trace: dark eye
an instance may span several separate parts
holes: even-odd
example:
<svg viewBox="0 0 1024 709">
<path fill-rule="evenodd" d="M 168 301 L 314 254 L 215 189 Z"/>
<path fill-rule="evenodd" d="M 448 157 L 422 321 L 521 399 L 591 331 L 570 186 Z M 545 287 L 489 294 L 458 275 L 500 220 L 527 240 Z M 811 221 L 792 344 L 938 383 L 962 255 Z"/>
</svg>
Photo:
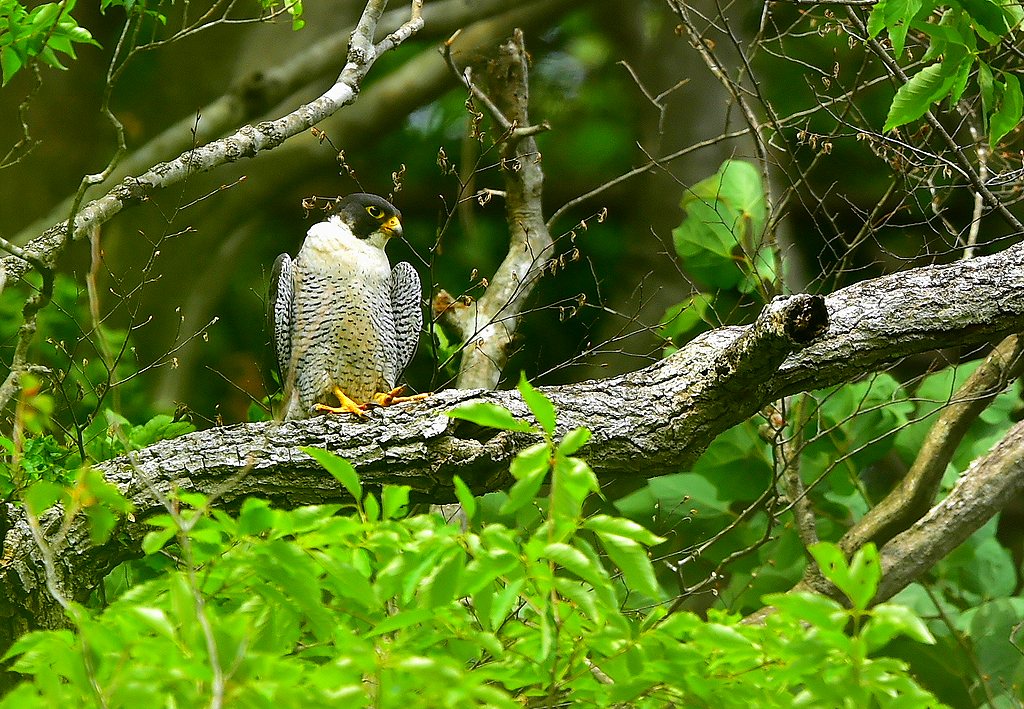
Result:
<svg viewBox="0 0 1024 709">
<path fill-rule="evenodd" d="M 370 216 L 376 219 L 379 219 L 383 217 L 383 210 L 379 207 L 374 205 L 366 206 L 366 210 Z"/>
</svg>

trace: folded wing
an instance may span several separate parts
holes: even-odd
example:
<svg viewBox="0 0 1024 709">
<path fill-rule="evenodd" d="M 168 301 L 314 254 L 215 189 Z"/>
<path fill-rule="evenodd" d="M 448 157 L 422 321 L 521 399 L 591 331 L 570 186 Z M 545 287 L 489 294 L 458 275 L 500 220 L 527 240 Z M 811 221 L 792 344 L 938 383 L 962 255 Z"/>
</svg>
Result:
<svg viewBox="0 0 1024 709">
<path fill-rule="evenodd" d="M 291 357 L 291 344 L 293 301 L 294 292 L 293 265 L 292 259 L 286 253 L 278 256 L 273 266 L 270 279 L 267 312 L 269 330 L 272 334 L 279 374 L 282 384 L 285 383 Z"/>
<path fill-rule="evenodd" d="M 401 375 L 415 353 L 423 323 L 420 279 L 414 268 L 408 262 L 400 262 L 393 267 L 391 275 L 391 300 L 396 339 L 396 377 Z"/>
</svg>

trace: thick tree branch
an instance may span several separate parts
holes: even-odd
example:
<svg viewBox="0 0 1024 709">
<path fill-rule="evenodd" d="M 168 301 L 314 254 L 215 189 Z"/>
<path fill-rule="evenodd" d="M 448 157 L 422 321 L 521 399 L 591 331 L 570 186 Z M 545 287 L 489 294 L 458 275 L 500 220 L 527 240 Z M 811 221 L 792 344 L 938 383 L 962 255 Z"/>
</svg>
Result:
<svg viewBox="0 0 1024 709">
<path fill-rule="evenodd" d="M 62 529 L 60 551 L 49 566 L 56 569 L 61 597 L 82 600 L 115 564 L 138 554 L 149 516 L 165 512 L 166 500 L 180 490 L 216 495 L 218 505 L 233 507 L 252 494 L 286 507 L 344 500 L 343 489 L 297 446 L 310 445 L 333 450 L 352 460 L 369 486 L 391 483 L 412 485 L 414 498 L 425 500 L 452 500 L 452 475 L 457 473 L 478 493 L 508 485 L 508 465 L 518 450 L 538 436 L 484 429 L 444 415 L 459 403 L 480 398 L 506 406 L 521 417 L 529 412 L 516 391 L 448 390 L 421 403 L 376 410 L 366 419 L 330 415 L 299 422 L 244 424 L 210 430 L 163 442 L 99 466 L 109 481 L 118 484 L 136 507 L 131 521 L 123 521 L 109 543 L 91 547 L 83 518 Z M 590 426 L 595 440 L 587 449 L 590 462 L 601 473 L 635 469 L 637 460 L 648 462 L 650 473 L 675 469 L 690 463 L 716 434 L 753 414 L 763 402 L 772 374 L 790 353 L 824 331 L 828 321 L 821 297 L 804 295 L 777 299 L 724 347 L 698 342 L 666 360 L 633 375 L 545 390 L 559 409 L 561 429 Z M 0 620 L 0 647 L 31 626 L 57 627 L 65 621 L 52 595 L 46 593 L 41 552 L 21 507 L 7 506 L 11 526 L 4 540 L 4 563 L 0 568 Z M 62 528 L 62 513 L 55 509 L 41 521 L 46 533 Z"/>
<path fill-rule="evenodd" d="M 837 384 L 891 363 L 907 355 L 956 344 L 971 346 L 1024 329 L 1024 244 L 1000 253 L 950 265 L 925 267 L 851 286 L 823 299 L 808 295 L 776 299 L 751 326 L 723 328 L 705 334 L 663 361 L 628 375 L 543 390 L 558 407 L 560 429 L 587 426 L 594 434 L 583 453 L 604 481 L 633 477 L 640 479 L 686 469 L 717 435 L 787 393 Z M 342 489 L 297 448 L 304 445 L 321 446 L 351 459 L 368 485 L 408 483 L 419 500 L 452 500 L 452 475 L 459 474 L 477 493 L 508 485 L 508 463 L 534 436 L 481 428 L 444 416 L 452 407 L 474 398 L 500 403 L 524 418 L 529 415 L 517 392 L 450 390 L 419 403 L 377 410 L 365 420 L 323 416 L 300 422 L 244 424 L 204 431 L 161 443 L 100 466 L 109 479 L 125 489 L 137 508 L 133 521 L 123 522 L 111 543 L 91 548 L 84 523 L 75 522 L 56 562 L 65 597 L 79 600 L 118 562 L 137 553 L 148 515 L 164 509 L 157 499 L 178 489 L 218 493 L 221 505 L 235 506 L 246 496 L 257 495 L 283 506 L 342 500 Z M 46 589 L 36 545 L 18 507 L 7 506 L 10 522 L 0 574 L 0 646 L 28 627 L 59 625 L 64 617 Z M 996 511 L 1008 493 L 990 481 L 976 486 L 971 515 L 960 513 L 965 492 L 939 505 L 915 527 L 891 541 L 893 578 L 898 578 L 924 534 L 939 528 L 947 539 L 963 538 L 982 516 Z M 824 310 L 829 311 L 828 333 L 805 344 L 824 328 Z M 44 519 L 52 530 L 60 520 Z"/>
</svg>

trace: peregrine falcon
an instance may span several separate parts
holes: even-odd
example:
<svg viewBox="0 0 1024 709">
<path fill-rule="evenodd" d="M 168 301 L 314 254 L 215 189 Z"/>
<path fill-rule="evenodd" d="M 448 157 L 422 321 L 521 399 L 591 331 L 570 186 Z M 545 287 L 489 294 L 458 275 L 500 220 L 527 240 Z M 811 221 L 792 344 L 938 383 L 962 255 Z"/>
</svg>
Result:
<svg viewBox="0 0 1024 709">
<path fill-rule="evenodd" d="M 339 199 L 334 212 L 326 221 L 311 226 L 295 260 L 282 253 L 276 260 L 271 275 L 268 316 L 284 391 L 283 419 L 302 419 L 318 411 L 363 415 L 368 403 L 385 405 L 402 399 L 396 382 L 414 354 L 422 325 L 421 288 L 418 274 L 408 262 L 400 262 L 392 269 L 383 248 L 389 239 L 402 235 L 401 214 L 389 201 L 372 194 L 358 193 Z"/>
</svg>

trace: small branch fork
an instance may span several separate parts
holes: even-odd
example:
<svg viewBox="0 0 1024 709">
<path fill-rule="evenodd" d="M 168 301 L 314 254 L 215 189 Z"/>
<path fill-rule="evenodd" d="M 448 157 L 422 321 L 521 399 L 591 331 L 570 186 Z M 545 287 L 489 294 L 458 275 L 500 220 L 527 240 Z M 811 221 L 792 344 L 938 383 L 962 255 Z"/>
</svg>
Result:
<svg viewBox="0 0 1024 709">
<path fill-rule="evenodd" d="M 529 122 L 527 55 L 521 30 L 516 30 L 511 38 L 498 48 L 498 57 L 491 63 L 490 72 L 495 79 L 489 95 L 474 82 L 471 68 L 459 70 L 450 52 L 458 32 L 446 42 L 442 50 L 448 65 L 476 101 L 485 107 L 502 133 L 499 139 L 505 185 L 506 212 L 510 235 L 508 254 L 492 278 L 484 295 L 469 305 L 456 301 L 443 289 L 434 297 L 434 310 L 456 329 L 467 345 L 463 353 L 457 385 L 461 388 L 493 388 L 497 385 L 508 355 L 508 351 L 526 301 L 542 272 L 553 242 L 544 220 L 541 200 L 544 176 L 534 136 L 551 128 L 546 122 L 534 125 Z"/>
</svg>

